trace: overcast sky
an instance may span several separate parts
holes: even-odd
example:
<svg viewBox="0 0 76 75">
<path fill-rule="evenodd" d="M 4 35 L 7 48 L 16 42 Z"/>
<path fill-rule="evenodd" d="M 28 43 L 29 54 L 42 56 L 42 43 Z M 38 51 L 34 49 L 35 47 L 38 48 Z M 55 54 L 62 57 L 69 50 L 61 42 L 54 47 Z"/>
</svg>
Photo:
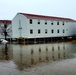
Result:
<svg viewBox="0 0 76 75">
<path fill-rule="evenodd" d="M 8 19 L 12 20 L 17 13 L 20 12 L 28 13 L 35 14 L 44 15 L 51 16 L 64 17 L 71 18 L 76 20 L 76 0 L 0 0 L 0 19 Z"/>
</svg>

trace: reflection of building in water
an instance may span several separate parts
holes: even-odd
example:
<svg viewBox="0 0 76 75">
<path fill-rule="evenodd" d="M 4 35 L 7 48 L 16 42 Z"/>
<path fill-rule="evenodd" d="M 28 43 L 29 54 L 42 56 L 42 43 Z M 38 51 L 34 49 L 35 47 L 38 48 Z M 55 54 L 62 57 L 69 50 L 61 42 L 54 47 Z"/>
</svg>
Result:
<svg viewBox="0 0 76 75">
<path fill-rule="evenodd" d="M 13 45 L 13 58 L 15 62 L 18 66 L 18 68 L 22 70 L 23 69 L 26 67 L 31 67 L 29 66 L 34 65 L 41 62 L 45 62 L 48 61 L 46 62 L 53 61 L 54 61 L 69 58 L 67 57 L 71 57 L 70 54 L 70 48 L 68 47 L 70 47 L 68 43 L 60 43 L 56 44 L 57 43 L 53 44 L 45 44 L 31 45 Z"/>
<path fill-rule="evenodd" d="M 11 53 L 13 53 L 12 49 L 12 45 L 10 45 L 4 44 L 6 45 L 3 44 L 1 45 L 0 46 L 0 60 L 11 60 L 13 56 L 13 54 Z"/>
</svg>

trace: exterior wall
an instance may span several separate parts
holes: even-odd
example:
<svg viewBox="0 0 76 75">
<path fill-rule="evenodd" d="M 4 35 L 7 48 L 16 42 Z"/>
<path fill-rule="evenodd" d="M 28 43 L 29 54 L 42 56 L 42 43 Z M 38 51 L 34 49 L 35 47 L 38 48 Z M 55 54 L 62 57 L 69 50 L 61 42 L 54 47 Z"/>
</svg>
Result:
<svg viewBox="0 0 76 75">
<path fill-rule="evenodd" d="M 13 38 L 17 38 L 21 37 L 26 38 L 37 38 L 52 37 L 56 37 L 69 36 L 76 35 L 76 22 L 72 22 L 66 21 L 52 20 L 41 19 L 31 18 L 27 18 L 23 15 L 21 14 L 17 14 L 12 21 L 12 33 L 13 31 L 12 36 Z M 32 29 L 33 30 L 33 34 L 30 34 L 30 30 Z M 29 23 L 29 20 L 32 19 L 32 24 Z M 40 34 L 38 33 L 38 29 L 40 29 Z M 54 31 L 54 33 L 51 32 L 52 28 Z M 19 25 L 22 29 L 20 31 L 19 27 Z M 47 28 L 47 33 L 45 33 L 45 31 Z M 40 24 L 38 24 L 38 21 L 40 21 Z M 59 25 L 57 25 L 57 22 L 59 22 Z M 57 30 L 59 30 L 59 33 L 57 33 Z M 53 22 L 53 25 L 50 24 Z M 47 22 L 47 24 L 44 23 Z M 63 26 L 63 21 L 64 23 L 64 24 Z M 63 32 L 64 29 L 64 34 Z"/>
<path fill-rule="evenodd" d="M 6 37 L 8 38 L 12 38 L 12 24 L 9 24 L 7 28 L 7 31 L 9 36 Z"/>
<path fill-rule="evenodd" d="M 45 20 L 40 20 L 40 24 L 36 24 L 38 23 L 38 19 L 33 19 L 33 24 L 29 24 L 29 18 L 28 20 L 28 26 L 27 24 L 28 28 L 27 26 L 28 34 L 28 38 L 32 38 L 37 37 L 35 38 L 39 37 L 37 38 L 46 37 L 57 37 L 66 36 L 70 36 L 74 34 L 72 33 L 75 33 L 76 28 L 75 30 L 76 23 L 70 22 L 68 22 L 64 21 L 64 25 L 62 25 L 63 21 L 59 21 L 59 24 L 58 26 L 57 23 L 58 21 L 55 21 L 47 20 L 47 25 L 45 25 Z M 33 29 L 33 34 L 30 34 L 30 29 Z M 41 31 L 40 35 L 39 33 L 38 35 L 38 29 L 42 30 Z M 45 34 L 45 29 L 47 29 L 47 34 Z M 52 28 L 54 31 L 54 33 L 51 33 Z M 57 33 L 57 31 L 59 28 L 59 33 Z M 64 28 L 65 32 L 63 34 L 63 30 Z M 51 22 L 53 22 L 53 25 L 51 25 Z"/>
<path fill-rule="evenodd" d="M 76 36 L 76 22 L 72 22 L 71 27 L 69 28 L 71 31 L 71 35 Z"/>
<path fill-rule="evenodd" d="M 4 38 L 5 37 L 1 35 L 2 33 L 1 27 L 5 26 L 3 25 L 5 24 L 0 24 L 0 38 Z"/>
<path fill-rule="evenodd" d="M 17 14 L 12 21 L 12 38 L 17 38 L 22 37 L 26 38 L 27 36 L 26 32 L 27 34 L 27 24 L 26 26 L 27 22 L 26 16 L 25 18 L 23 15 L 19 14 Z M 21 29 L 20 30 L 20 28 L 21 28 Z"/>
<path fill-rule="evenodd" d="M 12 38 L 12 24 L 8 24 L 10 25 L 7 25 L 6 31 L 7 31 L 8 36 L 5 36 L 8 38 Z M 4 29 L 4 24 L 0 24 L 0 38 L 5 38 L 5 37 L 3 34 L 3 30 L 1 29 Z"/>
</svg>

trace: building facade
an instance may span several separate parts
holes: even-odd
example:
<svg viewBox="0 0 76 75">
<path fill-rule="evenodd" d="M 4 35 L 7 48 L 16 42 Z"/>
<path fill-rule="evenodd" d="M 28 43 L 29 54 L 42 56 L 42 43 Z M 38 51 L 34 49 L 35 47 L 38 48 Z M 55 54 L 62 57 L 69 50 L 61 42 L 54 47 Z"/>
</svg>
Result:
<svg viewBox="0 0 76 75">
<path fill-rule="evenodd" d="M 12 38 L 21 38 L 19 37 L 24 38 L 29 38 L 27 39 L 36 38 L 43 38 L 58 37 L 66 37 L 75 36 L 76 34 L 76 20 L 75 20 L 68 18 L 55 17 L 51 16 L 47 16 L 39 15 L 31 14 L 21 13 L 17 13 L 17 15 L 13 18 L 12 23 Z"/>
<path fill-rule="evenodd" d="M 11 20 L 0 20 L 0 39 L 1 39 L 10 38 L 8 39 L 12 38 L 12 25 Z"/>
</svg>

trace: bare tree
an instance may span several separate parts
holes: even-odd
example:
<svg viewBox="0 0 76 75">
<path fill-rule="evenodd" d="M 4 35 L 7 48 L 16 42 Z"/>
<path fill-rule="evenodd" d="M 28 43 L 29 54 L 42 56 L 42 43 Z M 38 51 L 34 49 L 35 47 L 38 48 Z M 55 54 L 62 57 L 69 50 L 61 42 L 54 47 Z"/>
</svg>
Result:
<svg viewBox="0 0 76 75">
<path fill-rule="evenodd" d="M 8 37 L 11 37 L 10 34 L 12 32 L 12 28 L 10 24 L 11 24 L 11 21 L 5 20 L 1 22 L 4 24 L 0 25 L 0 34 L 2 37 L 3 35 L 6 41 L 8 35 Z"/>
</svg>

